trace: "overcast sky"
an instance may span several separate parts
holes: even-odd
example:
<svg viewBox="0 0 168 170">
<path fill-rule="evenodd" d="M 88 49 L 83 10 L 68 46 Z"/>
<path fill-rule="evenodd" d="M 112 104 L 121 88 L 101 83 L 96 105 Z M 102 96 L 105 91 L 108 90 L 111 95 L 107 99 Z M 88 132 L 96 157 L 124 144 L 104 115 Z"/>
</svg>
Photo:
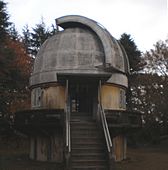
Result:
<svg viewBox="0 0 168 170">
<path fill-rule="evenodd" d="M 74 15 L 81 15 L 95 20 L 104 26 L 114 37 L 118 39 L 122 33 L 126 32 L 131 35 L 140 50 L 145 52 L 147 50 L 151 49 L 155 43 L 159 40 L 165 40 L 168 36 L 168 5 L 167 0 L 3 0 L 9 4 L 7 6 L 11 21 L 15 23 L 17 29 L 21 32 L 22 28 L 27 24 L 28 24 L 30 28 L 33 27 L 40 22 L 42 16 L 47 26 L 51 26 L 51 24 L 55 24 L 55 18 L 61 17 L 61 16 L 73 14 Z"/>
</svg>

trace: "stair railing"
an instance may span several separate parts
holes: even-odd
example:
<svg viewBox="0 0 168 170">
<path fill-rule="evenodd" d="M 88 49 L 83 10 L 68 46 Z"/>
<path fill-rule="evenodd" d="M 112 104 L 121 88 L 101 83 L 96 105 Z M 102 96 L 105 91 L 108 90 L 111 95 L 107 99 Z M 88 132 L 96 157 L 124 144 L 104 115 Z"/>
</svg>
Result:
<svg viewBox="0 0 168 170">
<path fill-rule="evenodd" d="M 101 82 L 100 80 L 99 87 L 99 92 L 98 96 L 99 94 L 98 110 L 98 115 L 100 119 L 100 122 L 102 126 L 103 130 L 106 143 L 108 154 L 109 164 L 109 168 L 110 170 L 114 170 L 115 169 L 114 162 L 115 159 L 114 158 L 113 147 L 111 138 L 107 122 L 105 113 L 101 103 L 101 90 L 100 92 L 101 86 Z"/>
<path fill-rule="evenodd" d="M 66 135 L 66 144 L 65 149 L 66 165 L 66 170 L 69 170 L 70 169 L 70 165 L 71 149 L 71 141 L 70 126 L 70 107 L 69 103 L 68 90 L 68 79 L 66 82 L 66 89 L 65 96 L 66 94 L 65 98 L 66 97 L 65 114 L 65 122 L 66 130 L 65 128 L 66 133 L 65 131 Z"/>
<path fill-rule="evenodd" d="M 104 111 L 104 110 L 100 104 L 99 105 L 99 111 L 101 123 L 103 128 L 104 134 L 106 141 L 108 152 L 111 152 L 112 150 L 112 143 L 110 133 L 109 131 L 107 122 L 106 117 Z"/>
</svg>

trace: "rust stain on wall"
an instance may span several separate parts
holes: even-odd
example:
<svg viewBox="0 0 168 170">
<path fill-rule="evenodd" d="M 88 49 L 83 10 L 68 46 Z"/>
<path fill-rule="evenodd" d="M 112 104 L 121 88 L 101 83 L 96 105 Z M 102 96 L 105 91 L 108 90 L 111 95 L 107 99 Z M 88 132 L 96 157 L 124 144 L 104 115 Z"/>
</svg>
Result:
<svg viewBox="0 0 168 170">
<path fill-rule="evenodd" d="M 109 85 L 102 85 L 101 92 L 101 101 L 104 109 L 115 110 L 124 110 L 124 108 L 121 108 L 121 104 L 120 106 L 121 101 L 120 90 L 121 92 L 121 87 L 118 87 L 113 85 L 107 84 Z"/>
<path fill-rule="evenodd" d="M 50 87 L 43 89 L 42 103 L 42 107 L 45 108 L 50 109 L 48 108 L 60 109 L 64 109 L 65 107 L 65 87 L 61 86 L 56 86 L 54 87 Z"/>
<path fill-rule="evenodd" d="M 65 107 L 65 87 L 60 85 L 55 85 L 57 86 L 45 87 L 39 88 L 41 87 L 39 87 L 32 90 L 32 100 L 31 98 L 32 104 L 32 108 L 39 108 L 56 109 L 64 109 Z"/>
</svg>

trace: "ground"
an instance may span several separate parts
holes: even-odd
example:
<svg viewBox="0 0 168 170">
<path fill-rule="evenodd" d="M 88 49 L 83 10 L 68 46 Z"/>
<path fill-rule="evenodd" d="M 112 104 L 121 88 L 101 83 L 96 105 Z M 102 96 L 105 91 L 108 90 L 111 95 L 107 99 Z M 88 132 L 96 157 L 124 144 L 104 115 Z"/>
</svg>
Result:
<svg viewBox="0 0 168 170">
<path fill-rule="evenodd" d="M 4 139 L 1 136 L 0 141 L 0 170 L 62 170 L 63 168 L 61 164 L 49 163 L 40 162 L 32 161 L 28 159 L 28 146 L 29 144 L 27 139 L 25 138 L 17 138 L 15 137 Z M 116 163 L 116 170 L 168 170 L 168 142 L 161 142 L 163 143 L 157 145 L 133 148 L 128 148 L 128 158 L 120 163 Z"/>
<path fill-rule="evenodd" d="M 149 147 L 144 147 L 132 149 L 130 147 L 128 150 L 128 156 L 127 160 L 120 162 L 122 163 L 117 163 L 117 167 L 116 170 L 168 170 L 168 145 L 167 148 L 163 148 L 162 146 L 147 146 Z"/>
</svg>

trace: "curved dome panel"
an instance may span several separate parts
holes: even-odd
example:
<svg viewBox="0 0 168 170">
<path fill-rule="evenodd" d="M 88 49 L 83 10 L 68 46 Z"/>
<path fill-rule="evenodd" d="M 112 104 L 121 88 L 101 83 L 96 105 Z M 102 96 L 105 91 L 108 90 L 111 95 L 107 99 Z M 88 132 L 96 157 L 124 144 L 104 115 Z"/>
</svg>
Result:
<svg viewBox="0 0 168 170">
<path fill-rule="evenodd" d="M 44 42 L 39 51 L 35 59 L 34 67 L 33 72 L 30 79 L 30 84 L 31 86 L 43 83 L 53 82 L 57 82 L 57 76 L 63 74 L 74 74 L 83 75 L 81 74 L 90 75 L 103 75 L 111 77 L 112 73 L 119 72 L 124 75 L 129 71 L 129 67 L 128 60 L 126 54 L 118 42 L 112 37 L 108 31 L 103 28 L 96 22 L 87 18 L 79 16 L 66 16 L 57 19 L 57 25 L 62 27 L 65 30 L 59 31 L 53 36 Z"/>
<path fill-rule="evenodd" d="M 95 32 L 99 39 L 100 39 L 104 49 L 105 57 L 105 65 L 107 65 L 122 72 L 128 72 L 129 70 L 129 65 L 127 57 L 127 55 L 123 54 L 123 51 L 122 51 L 120 46 L 115 38 L 104 28 L 98 23 L 95 21 L 85 17 L 76 15 L 71 15 L 67 16 L 61 17 L 55 20 L 58 26 L 60 26 L 65 29 L 69 27 L 74 27 L 76 26 L 81 27 L 86 26 L 88 27 Z"/>
</svg>

